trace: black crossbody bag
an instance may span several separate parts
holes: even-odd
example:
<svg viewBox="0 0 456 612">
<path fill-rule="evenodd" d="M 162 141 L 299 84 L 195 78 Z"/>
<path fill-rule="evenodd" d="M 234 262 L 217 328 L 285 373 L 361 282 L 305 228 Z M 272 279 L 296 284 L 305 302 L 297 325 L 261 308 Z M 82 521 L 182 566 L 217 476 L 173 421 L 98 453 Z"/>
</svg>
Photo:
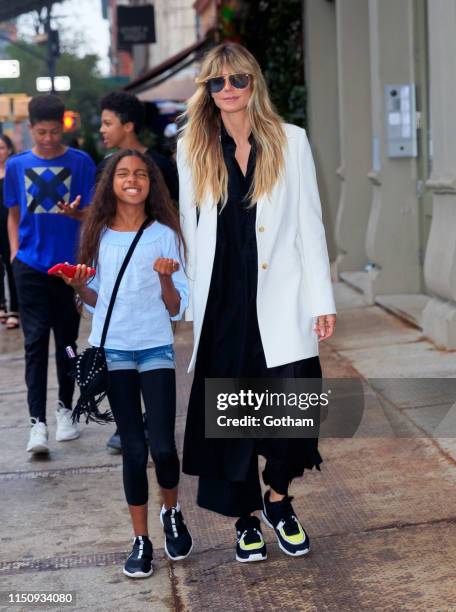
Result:
<svg viewBox="0 0 456 612">
<path fill-rule="evenodd" d="M 104 347 L 107 336 L 110 321 L 115 301 L 122 278 L 134 251 L 145 229 L 153 219 L 147 218 L 141 226 L 131 244 L 120 269 L 113 288 L 101 336 L 100 346 L 87 348 L 78 356 L 74 355 L 71 347 L 67 347 L 68 355 L 74 358 L 75 366 L 72 375 L 75 379 L 80 389 L 80 396 L 72 413 L 72 422 L 79 422 L 80 418 L 84 416 L 86 423 L 92 421 L 100 423 L 106 423 L 114 421 L 111 411 L 100 412 L 98 406 L 106 396 L 109 388 L 109 378 Z"/>
</svg>

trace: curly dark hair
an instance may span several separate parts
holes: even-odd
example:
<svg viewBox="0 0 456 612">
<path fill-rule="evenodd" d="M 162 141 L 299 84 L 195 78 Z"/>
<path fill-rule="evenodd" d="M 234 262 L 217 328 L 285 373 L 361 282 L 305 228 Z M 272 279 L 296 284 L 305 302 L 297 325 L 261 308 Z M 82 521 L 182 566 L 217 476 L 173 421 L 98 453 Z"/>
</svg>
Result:
<svg viewBox="0 0 456 612">
<path fill-rule="evenodd" d="M 114 174 L 118 164 L 124 157 L 138 157 L 146 166 L 150 182 L 150 188 L 145 203 L 145 215 L 167 226 L 175 232 L 178 238 L 179 249 L 186 258 L 186 247 L 180 225 L 178 212 L 173 204 L 161 173 L 157 166 L 150 157 L 136 150 L 124 149 L 110 156 L 97 184 L 96 189 L 92 203 L 88 208 L 87 214 L 83 222 L 79 258 L 79 262 L 97 266 L 97 262 L 101 237 L 105 229 L 110 226 L 116 215 L 117 200 L 113 187 Z"/>
<path fill-rule="evenodd" d="M 63 120 L 65 109 L 65 105 L 59 97 L 53 94 L 34 96 L 30 101 L 28 106 L 29 120 L 32 126 L 41 121 L 54 121 L 63 122 Z"/>
<path fill-rule="evenodd" d="M 145 117 L 145 111 L 144 106 L 140 100 L 135 95 L 125 92 L 115 91 L 117 92 L 112 92 L 103 97 L 100 104 L 101 111 L 106 110 L 114 112 L 119 118 L 122 124 L 130 122 L 134 123 L 134 129 L 136 134 L 139 134 L 143 126 Z"/>
</svg>

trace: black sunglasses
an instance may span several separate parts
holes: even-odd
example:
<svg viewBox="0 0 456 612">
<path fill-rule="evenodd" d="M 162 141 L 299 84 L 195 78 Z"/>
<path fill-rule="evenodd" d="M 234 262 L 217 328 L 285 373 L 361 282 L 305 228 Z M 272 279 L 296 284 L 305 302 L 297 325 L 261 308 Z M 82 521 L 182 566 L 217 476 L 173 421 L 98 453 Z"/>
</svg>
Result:
<svg viewBox="0 0 456 612">
<path fill-rule="evenodd" d="M 213 77 L 205 81 L 208 90 L 211 94 L 215 93 L 219 93 L 225 87 L 226 79 L 229 79 L 230 84 L 237 89 L 244 89 L 249 86 L 250 80 L 250 74 L 229 74 L 231 75 Z"/>
</svg>

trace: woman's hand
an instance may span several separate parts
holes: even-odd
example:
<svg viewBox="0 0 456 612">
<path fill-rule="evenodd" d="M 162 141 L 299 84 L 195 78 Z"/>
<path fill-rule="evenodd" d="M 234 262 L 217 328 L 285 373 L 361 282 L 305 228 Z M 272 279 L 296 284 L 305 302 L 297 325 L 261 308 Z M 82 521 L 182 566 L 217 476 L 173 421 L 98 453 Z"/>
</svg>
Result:
<svg viewBox="0 0 456 612">
<path fill-rule="evenodd" d="M 314 329 L 317 334 L 319 342 L 325 340 L 332 336 L 334 332 L 336 323 L 336 314 L 328 314 L 326 315 L 321 315 L 317 317 Z"/>
<path fill-rule="evenodd" d="M 153 266 L 154 271 L 156 271 L 159 275 L 164 276 L 170 277 L 173 273 L 179 270 L 179 262 L 173 259 L 167 258 L 158 258 L 155 262 Z"/>
<path fill-rule="evenodd" d="M 63 272 L 59 271 L 56 275 L 63 279 L 65 283 L 73 288 L 77 291 L 85 287 L 88 281 L 93 275 L 90 267 L 83 264 L 77 264 L 77 269 L 73 277 L 73 278 L 66 276 Z"/>
</svg>

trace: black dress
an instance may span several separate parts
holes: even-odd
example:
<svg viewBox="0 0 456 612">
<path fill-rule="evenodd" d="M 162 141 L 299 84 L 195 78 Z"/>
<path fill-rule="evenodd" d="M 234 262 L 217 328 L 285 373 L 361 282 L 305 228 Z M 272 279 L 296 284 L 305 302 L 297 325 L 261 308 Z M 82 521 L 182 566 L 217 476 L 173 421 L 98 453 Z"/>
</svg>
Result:
<svg viewBox="0 0 456 612">
<path fill-rule="evenodd" d="M 218 210 L 216 246 L 211 281 L 196 361 L 194 377 L 189 403 L 184 444 L 183 472 L 199 476 L 198 505 L 228 516 L 241 516 L 261 508 L 262 499 L 258 473 L 258 453 L 267 457 L 266 469 L 263 473 L 264 482 L 276 489 L 286 488 L 293 477 L 302 475 L 304 468 L 318 467 L 322 460 L 318 450 L 318 439 L 253 440 L 245 439 L 206 439 L 204 425 L 204 378 L 215 377 L 292 378 L 296 377 L 321 378 L 319 356 L 272 368 L 267 368 L 258 325 L 256 304 L 258 265 L 256 237 L 256 206 L 249 207 L 248 195 L 255 171 L 256 147 L 254 140 L 250 136 L 251 150 L 245 177 L 235 157 L 236 144 L 221 124 L 221 141 L 225 163 L 228 171 L 228 200 L 223 208 L 219 203 Z"/>
</svg>

